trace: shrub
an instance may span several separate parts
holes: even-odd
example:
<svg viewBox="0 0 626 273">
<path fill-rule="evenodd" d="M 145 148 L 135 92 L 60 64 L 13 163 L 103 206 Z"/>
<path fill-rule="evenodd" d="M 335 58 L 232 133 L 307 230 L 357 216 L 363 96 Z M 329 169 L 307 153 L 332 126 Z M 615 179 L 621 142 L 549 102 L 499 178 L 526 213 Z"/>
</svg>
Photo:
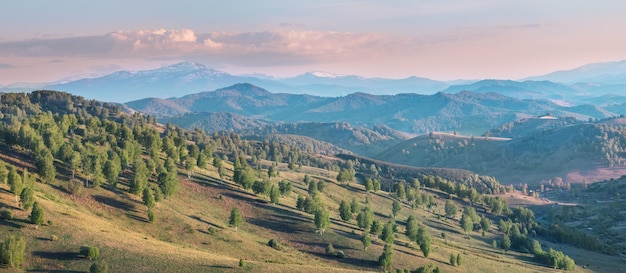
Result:
<svg viewBox="0 0 626 273">
<path fill-rule="evenodd" d="M 338 258 L 345 258 L 345 254 L 344 251 L 337 251 L 336 255 L 337 255 Z"/>
<path fill-rule="evenodd" d="M 326 247 L 325 252 L 328 255 L 336 255 L 336 252 L 332 244 L 329 243 Z"/>
<path fill-rule="evenodd" d="M 99 250 L 97 247 L 91 246 L 82 246 L 80 247 L 80 251 L 79 253 L 86 258 L 90 260 L 93 260 L 98 258 L 99 254 Z"/>
<path fill-rule="evenodd" d="M 90 267 L 90 273 L 108 273 L 108 263 L 107 265 L 106 261 L 103 260 L 101 261 L 92 263 L 92 264 Z"/>
<path fill-rule="evenodd" d="M 58 236 L 53 234 L 52 236 L 51 234 L 50 240 L 55 242 L 59 240 Z"/>
<path fill-rule="evenodd" d="M 0 219 L 5 220 L 9 220 L 13 219 L 13 214 L 11 210 L 4 208 L 1 210 L 0 211 Z"/>
<path fill-rule="evenodd" d="M 240 259 L 239 262 L 238 266 L 241 267 L 245 267 L 245 263 L 243 259 Z"/>
<path fill-rule="evenodd" d="M 149 210 L 148 213 L 148 220 L 151 224 L 152 223 L 154 222 L 156 218 L 155 213 L 151 210 Z"/>
<path fill-rule="evenodd" d="M 214 227 L 212 226 L 208 228 L 208 233 L 212 235 L 213 234 L 217 233 L 217 229 Z"/>
<path fill-rule="evenodd" d="M 270 239 L 268 243 L 268 247 L 269 246 L 277 250 L 282 250 L 282 247 L 278 241 L 274 239 Z"/>
</svg>

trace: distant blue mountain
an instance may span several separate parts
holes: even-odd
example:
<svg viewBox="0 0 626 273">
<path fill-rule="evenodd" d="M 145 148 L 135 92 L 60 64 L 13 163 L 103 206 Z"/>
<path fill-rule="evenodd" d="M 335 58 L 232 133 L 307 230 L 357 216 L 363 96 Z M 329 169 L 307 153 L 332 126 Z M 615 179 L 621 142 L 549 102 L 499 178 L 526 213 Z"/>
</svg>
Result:
<svg viewBox="0 0 626 273">
<path fill-rule="evenodd" d="M 58 84 L 47 85 L 43 88 L 68 92 L 88 98 L 104 101 L 123 102 L 149 97 L 160 98 L 179 97 L 190 94 L 217 89 L 225 86 L 229 86 L 239 83 L 249 83 L 281 93 L 304 94 L 331 96 L 340 96 L 358 92 L 365 92 L 377 94 L 415 93 L 426 94 L 431 94 L 450 86 L 446 83 L 423 78 L 412 77 L 404 79 L 364 78 L 356 76 L 342 76 L 320 72 L 313 72 L 291 78 L 282 79 L 255 75 L 239 76 L 212 69 L 202 64 L 190 62 L 185 62 L 150 70 L 136 71 L 120 71 L 97 78 L 85 78 Z"/>
</svg>

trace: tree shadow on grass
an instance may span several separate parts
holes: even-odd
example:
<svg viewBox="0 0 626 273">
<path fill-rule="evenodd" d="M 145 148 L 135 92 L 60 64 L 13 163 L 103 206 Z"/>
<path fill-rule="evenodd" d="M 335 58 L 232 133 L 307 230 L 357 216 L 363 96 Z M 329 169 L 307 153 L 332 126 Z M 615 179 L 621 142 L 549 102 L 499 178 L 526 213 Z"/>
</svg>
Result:
<svg viewBox="0 0 626 273">
<path fill-rule="evenodd" d="M 80 257 L 78 252 L 62 252 L 40 251 L 35 251 L 31 253 L 35 256 L 46 259 L 63 261 L 80 260 L 85 258 Z"/>
<path fill-rule="evenodd" d="M 38 272 L 55 273 L 85 273 L 85 271 L 71 270 L 55 270 L 37 269 L 32 269 L 34 270 L 29 270 L 26 272 Z"/>
<path fill-rule="evenodd" d="M 105 204 L 114 208 L 126 211 L 132 212 L 136 212 L 135 206 L 131 204 L 109 197 L 100 195 L 96 195 L 92 198 L 96 201 Z"/>
<path fill-rule="evenodd" d="M 131 219 L 146 223 L 150 222 L 146 219 L 142 217 L 138 216 L 134 214 L 128 213 L 126 213 L 126 216 Z"/>
<path fill-rule="evenodd" d="M 18 219 L 8 220 L 2 219 L 4 220 L 0 220 L 0 225 L 5 226 L 10 228 L 19 229 L 20 229 L 26 226 L 24 225 L 23 225 L 16 220 Z"/>
<path fill-rule="evenodd" d="M 216 228 L 223 229 L 224 229 L 224 227 L 217 224 L 215 224 L 203 219 L 196 215 L 189 215 L 189 217 L 193 219 L 208 225 Z"/>
<path fill-rule="evenodd" d="M 341 263 L 350 265 L 370 270 L 373 269 L 377 269 L 379 265 L 377 261 L 371 260 L 367 260 L 356 258 L 347 257 L 341 258 L 323 253 L 321 253 L 310 251 L 303 251 L 309 254 L 323 259 L 327 259 L 334 260 Z M 326 245 L 323 246 L 326 247 Z"/>
</svg>

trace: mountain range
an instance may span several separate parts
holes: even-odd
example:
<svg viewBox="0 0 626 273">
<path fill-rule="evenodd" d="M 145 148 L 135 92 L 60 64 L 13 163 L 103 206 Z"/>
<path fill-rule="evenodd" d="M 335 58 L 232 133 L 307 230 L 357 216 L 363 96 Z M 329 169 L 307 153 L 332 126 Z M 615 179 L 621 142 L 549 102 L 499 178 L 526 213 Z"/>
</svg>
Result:
<svg viewBox="0 0 626 273">
<path fill-rule="evenodd" d="M 626 60 L 619 62 L 596 63 L 565 71 L 559 71 L 541 76 L 531 77 L 517 81 L 488 79 L 484 80 L 466 80 L 440 81 L 417 77 L 411 77 L 402 79 L 368 78 L 352 75 L 340 75 L 319 71 L 306 73 L 295 77 L 281 78 L 258 74 L 234 75 L 210 68 L 202 64 L 191 62 L 184 62 L 149 70 L 133 71 L 120 71 L 98 77 L 71 77 L 52 83 L 21 83 L 0 87 L 0 91 L 15 92 L 25 92 L 36 89 L 46 89 L 66 91 L 86 98 L 120 103 L 149 97 L 162 98 L 179 97 L 200 92 L 213 90 L 239 83 L 249 83 L 277 93 L 306 94 L 317 96 L 336 97 L 360 92 L 377 95 L 394 95 L 403 93 L 432 94 L 437 92 L 456 93 L 461 91 L 494 92 L 517 98 L 549 99 L 565 105 L 575 105 L 589 103 L 591 99 L 602 100 L 600 104 L 612 104 L 613 100 L 606 95 L 618 96 L 620 101 L 626 100 L 622 95 L 626 89 Z"/>
<path fill-rule="evenodd" d="M 273 93 L 252 84 L 238 84 L 224 88 L 170 99 L 147 98 L 126 103 L 127 106 L 143 113 L 150 114 L 158 118 L 169 118 L 196 112 L 226 112 L 257 119 L 262 119 L 280 122 L 346 122 L 360 126 L 371 126 L 384 124 L 393 129 L 411 134 L 422 134 L 434 131 L 458 131 L 465 134 L 480 135 L 488 130 L 518 119 L 542 115 L 548 113 L 561 117 L 573 117 L 581 120 L 600 119 L 624 114 L 618 106 L 610 109 L 592 105 L 564 106 L 549 100 L 535 99 L 520 99 L 506 96 L 496 93 L 482 93 L 463 91 L 453 94 L 440 92 L 432 95 L 410 94 L 384 95 L 374 95 L 363 93 L 356 93 L 339 97 L 325 97 L 299 94 Z"/>
</svg>

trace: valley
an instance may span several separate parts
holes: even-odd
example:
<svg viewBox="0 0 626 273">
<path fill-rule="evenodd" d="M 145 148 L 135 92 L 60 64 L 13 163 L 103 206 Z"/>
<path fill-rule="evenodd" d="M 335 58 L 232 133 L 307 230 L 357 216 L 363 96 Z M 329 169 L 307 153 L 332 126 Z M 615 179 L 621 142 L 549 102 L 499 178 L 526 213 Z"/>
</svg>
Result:
<svg viewBox="0 0 626 273">
<path fill-rule="evenodd" d="M 613 272 L 620 267 L 623 248 L 614 230 L 587 222 L 573 224 L 590 213 L 555 208 L 555 202 L 579 204 L 578 196 L 599 199 L 579 190 L 578 184 L 546 184 L 539 198 L 523 194 L 528 188 L 500 184 L 488 171 L 412 162 L 407 155 L 421 149 L 417 141 L 440 147 L 420 156 L 423 160 L 449 160 L 461 152 L 447 151 L 444 147 L 463 148 L 454 142 L 475 149 L 509 150 L 498 145 L 522 145 L 526 134 L 534 135 L 535 154 L 545 149 L 538 136 L 569 130 L 581 132 L 580 137 L 607 134 L 606 143 L 621 142 L 620 119 L 610 119 L 592 123 L 555 119 L 527 120 L 491 131 L 489 136 L 474 137 L 451 133 L 434 133 L 414 138 L 384 126 L 366 130 L 343 123 L 277 124 L 271 123 L 240 126 L 241 132 L 253 132 L 247 137 L 221 129 L 209 134 L 200 128 L 185 130 L 172 124 L 159 124 L 153 117 L 126 113 L 117 105 L 97 102 L 54 91 L 38 91 L 27 94 L 2 94 L 2 101 L 1 186 L 0 237 L 21 239 L 24 243 L 23 261 L 9 267 L 41 272 L 85 272 L 104 264 L 110 271 L 150 272 L 155 268 L 179 272 L 343 272 L 405 269 L 412 271 L 431 265 L 447 272 L 501 272 L 506 264 L 506 271 L 533 272 L 551 270 L 541 256 L 560 257 L 555 267 L 580 272 Z M 399 153 L 404 159 L 394 163 L 356 155 L 344 148 L 330 144 L 338 138 L 329 138 L 324 142 L 314 139 L 332 135 L 340 136 L 344 143 L 367 146 L 382 141 L 396 141 L 379 146 L 403 147 L 405 141 L 413 148 Z M 576 238 L 589 227 L 598 231 L 589 237 L 593 245 L 580 245 Z M 43 222 L 33 222 L 32 201 L 45 213 Z M 81 249 L 84 245 L 99 249 L 96 259 L 88 259 Z M 580 146 L 580 152 L 591 153 L 611 146 Z M 517 205 L 533 208 L 538 218 L 519 218 L 527 212 Z M 619 149 L 602 164 L 619 163 Z M 232 222 L 234 208 L 243 216 L 240 221 Z M 540 250 L 529 248 L 534 239 L 541 244 Z M 341 209 L 345 202 L 351 211 L 349 218 Z M 449 255 L 462 257 L 462 262 L 451 262 Z M 465 229 L 462 224 L 473 220 L 473 228 Z M 236 116 L 214 115 L 226 121 Z M 573 228 L 560 231 L 555 224 Z M 5 240 L 6 251 L 14 251 Z M 577 266 L 568 265 L 569 256 Z M 572 144 L 586 141 L 573 139 Z M 503 243 L 510 237 L 513 244 Z"/>
</svg>

